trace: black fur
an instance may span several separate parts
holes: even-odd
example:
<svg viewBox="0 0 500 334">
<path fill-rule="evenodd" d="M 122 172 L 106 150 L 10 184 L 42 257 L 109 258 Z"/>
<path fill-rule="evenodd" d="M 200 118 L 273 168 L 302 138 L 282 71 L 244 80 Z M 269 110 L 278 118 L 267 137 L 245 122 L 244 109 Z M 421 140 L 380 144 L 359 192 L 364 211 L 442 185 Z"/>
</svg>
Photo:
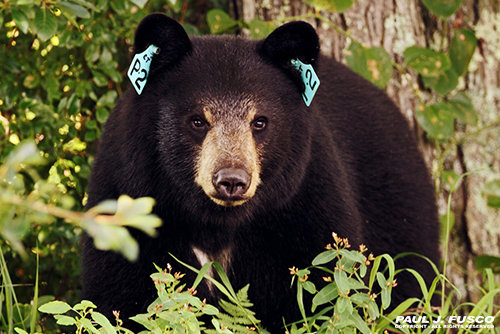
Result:
<svg viewBox="0 0 500 334">
<path fill-rule="evenodd" d="M 125 318 L 143 311 L 155 297 L 155 288 L 148 276 L 154 271 L 153 262 L 164 268 L 169 262 L 176 271 L 187 271 L 168 256 L 168 251 L 192 265 L 198 265 L 192 245 L 212 255 L 229 247 L 233 257 L 227 274 L 237 290 L 250 282 L 250 297 L 258 316 L 272 333 L 281 333 L 283 315 L 288 323 L 299 319 L 294 290 L 290 288 L 289 267 L 306 267 L 331 239 L 333 230 L 341 237 L 348 237 L 354 248 L 363 243 L 376 255 L 384 253 L 418 252 L 438 262 L 438 241 L 437 218 L 433 188 L 425 165 L 406 121 L 392 101 L 381 91 L 336 61 L 318 55 L 318 39 L 312 27 L 300 21 L 280 27 L 264 41 L 258 42 L 235 37 L 201 37 L 188 40 L 178 24 L 161 15 L 147 17 L 139 27 L 136 37 L 136 52 L 140 52 L 150 44 L 160 44 L 160 59 L 151 65 L 156 74 L 150 77 L 140 97 L 130 87 L 119 100 L 103 131 L 89 186 L 89 208 L 103 200 L 125 194 L 134 197 L 151 196 L 158 202 L 154 210 L 164 221 L 157 238 L 150 238 L 140 232 L 132 231 L 140 244 L 140 260 L 130 264 L 121 255 L 96 250 L 87 236 L 83 242 L 83 297 L 94 301 L 107 317 L 117 308 Z M 251 99 L 260 114 L 269 119 L 266 135 L 254 139 L 264 146 L 261 159 L 262 181 L 254 197 L 243 205 L 231 208 L 220 206 L 211 201 L 194 181 L 196 153 L 203 139 L 192 136 L 186 128 L 191 115 L 199 114 L 207 98 L 226 111 L 237 113 L 244 102 Z M 288 64 L 289 58 L 298 58 L 305 62 L 315 64 L 321 84 L 312 104 L 308 109 L 301 98 L 302 86 L 292 79 L 298 75 Z M 418 296 L 418 283 L 407 275 L 394 290 L 395 303 L 411 296 Z M 399 267 L 407 266 L 417 269 L 429 282 L 432 275 L 429 265 L 415 258 L 405 258 Z M 198 294 L 216 304 L 205 285 L 200 285 Z M 194 279 L 194 274 L 188 272 L 188 280 Z"/>
</svg>

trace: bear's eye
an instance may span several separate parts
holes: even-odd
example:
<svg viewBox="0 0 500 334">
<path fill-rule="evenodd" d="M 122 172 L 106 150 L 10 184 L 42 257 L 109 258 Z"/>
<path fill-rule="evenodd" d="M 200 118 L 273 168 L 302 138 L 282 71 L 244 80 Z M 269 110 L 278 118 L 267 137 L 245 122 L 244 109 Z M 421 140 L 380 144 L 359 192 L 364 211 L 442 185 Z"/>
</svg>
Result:
<svg viewBox="0 0 500 334">
<path fill-rule="evenodd" d="M 199 130 L 204 130 L 206 126 L 206 124 L 204 120 L 197 116 L 196 116 L 191 119 L 191 124 L 194 129 Z"/>
<path fill-rule="evenodd" d="M 267 123 L 267 119 L 264 117 L 259 117 L 252 123 L 253 129 L 258 130 L 262 130 L 266 127 Z"/>
</svg>

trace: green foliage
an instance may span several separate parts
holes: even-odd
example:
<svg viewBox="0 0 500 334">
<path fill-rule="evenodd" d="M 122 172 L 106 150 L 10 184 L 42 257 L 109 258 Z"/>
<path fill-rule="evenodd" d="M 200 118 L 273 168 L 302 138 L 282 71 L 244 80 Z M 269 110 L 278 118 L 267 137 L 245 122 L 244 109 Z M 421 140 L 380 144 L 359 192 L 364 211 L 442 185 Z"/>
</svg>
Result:
<svg viewBox="0 0 500 334">
<path fill-rule="evenodd" d="M 442 18 L 446 18 L 450 16 L 457 11 L 461 4 L 463 0 L 421 0 L 427 8 L 436 15 Z"/>
<path fill-rule="evenodd" d="M 231 16 L 224 11 L 219 9 L 213 9 L 207 13 L 206 19 L 209 26 L 212 34 L 215 34 L 226 31 L 233 27 L 238 25 L 238 22 L 232 19 Z"/>
<path fill-rule="evenodd" d="M 334 243 L 326 246 L 327 250 L 319 255 L 312 261 L 313 267 L 301 270 L 291 267 L 292 281 L 297 281 L 297 301 L 303 317 L 303 327 L 299 329 L 292 325 L 291 333 L 315 332 L 320 333 L 330 333 L 351 332 L 357 330 L 363 333 L 372 333 L 367 324 L 368 318 L 372 322 L 379 318 L 380 311 L 375 299 L 379 296 L 382 301 L 381 311 L 389 307 L 392 288 L 395 284 L 394 277 L 395 273 L 393 259 L 386 255 L 375 258 L 371 254 L 367 257 L 363 254 L 367 249 L 362 245 L 359 251 L 353 251 L 347 250 L 350 246 L 348 240 L 340 238 L 333 232 Z M 318 269 L 327 274 L 322 278 L 327 284 L 318 291 L 315 285 L 309 280 L 312 269 Z M 304 291 L 314 295 L 312 301 L 311 312 L 316 315 L 307 317 L 304 299 Z M 378 271 L 382 258 L 387 261 L 389 271 L 387 277 Z M 368 267 L 373 260 L 373 266 L 367 281 Z M 319 306 L 323 307 L 319 312 L 315 312 Z M 324 266 L 330 264 L 329 268 Z"/>
<path fill-rule="evenodd" d="M 347 65 L 354 71 L 380 88 L 384 88 L 386 86 L 392 75 L 393 70 L 391 56 L 381 47 L 377 47 L 371 48 L 365 47 L 358 43 L 354 42 L 349 48 L 346 57 Z"/>
<path fill-rule="evenodd" d="M 200 333 L 204 328 L 197 319 L 203 315 L 215 315 L 219 313 L 218 309 L 213 306 L 208 304 L 195 296 L 196 291 L 192 288 L 185 291 L 183 290 L 184 286 L 180 286 L 180 280 L 184 275 L 177 273 L 172 275 L 170 268 L 163 271 L 157 267 L 159 272 L 151 275 L 151 277 L 157 289 L 158 297 L 148 308 L 148 313 L 137 315 L 131 319 L 143 325 L 149 332 L 156 333 Z"/>
<path fill-rule="evenodd" d="M 54 315 L 54 317 L 59 325 L 64 326 L 76 326 L 76 333 L 104 333 L 108 334 L 127 333 L 133 333 L 130 331 L 120 327 L 121 321 L 119 318 L 119 313 L 115 314 L 118 326 L 114 327 L 105 316 L 94 310 L 97 306 L 91 302 L 86 300 L 83 300 L 72 307 L 68 303 L 60 301 L 52 301 L 43 305 L 38 308 L 40 312 Z M 72 316 L 66 314 L 71 311 Z"/>
<path fill-rule="evenodd" d="M 246 285 L 237 293 L 236 297 L 240 305 L 243 306 L 244 310 L 238 305 L 234 303 L 221 299 L 219 302 L 220 308 L 224 311 L 217 314 L 212 321 L 212 323 L 215 329 L 208 329 L 204 332 L 208 334 L 213 334 L 229 331 L 235 334 L 247 334 L 254 329 L 252 325 L 259 322 L 255 317 L 255 313 L 249 309 L 254 305 L 248 300 L 248 290 L 250 286 Z"/>
<path fill-rule="evenodd" d="M 428 76 L 436 76 L 442 73 L 451 67 L 451 62 L 448 56 L 444 53 L 438 52 L 425 48 L 415 46 L 407 48 L 404 52 L 405 65 L 414 70 L 420 74 Z"/>
<path fill-rule="evenodd" d="M 33 167 L 44 162 L 34 142 L 28 141 L 17 146 L 8 157 L 5 164 L 0 166 L 0 201 L 3 218 L 0 222 L 0 234 L 22 255 L 27 256 L 21 241 L 34 224 L 49 224 L 54 222 L 54 217 L 59 217 L 70 221 L 78 227 L 84 229 L 94 240 L 96 247 L 103 250 L 111 250 L 120 251 L 127 258 L 134 262 L 138 256 L 138 245 L 124 226 L 134 227 L 152 236 L 156 235 L 155 228 L 161 226 L 161 220 L 154 215 L 150 214 L 155 203 L 153 198 L 141 198 L 134 200 L 125 195 L 120 196 L 118 200 L 106 200 L 85 213 L 74 212 L 68 209 L 72 207 L 73 202 L 67 195 L 63 195 L 57 185 L 40 178 L 36 171 Z M 35 180 L 34 189 L 26 196 L 27 191 L 22 173 L 28 174 Z"/>
<path fill-rule="evenodd" d="M 172 274 L 170 267 L 164 270 L 156 266 L 158 272 L 151 275 L 151 279 L 156 286 L 158 297 L 148 308 L 148 313 L 135 315 L 131 319 L 144 326 L 145 330 L 140 333 L 170 334 L 176 333 L 195 334 L 205 330 L 203 323 L 199 321 L 199 317 L 206 315 L 212 316 L 220 314 L 218 309 L 195 296 L 196 292 L 193 288 L 184 291 L 184 285 L 181 285 L 181 280 L 184 275 L 179 273 Z M 39 307 L 39 312 L 53 314 L 59 325 L 66 326 L 76 326 L 76 333 L 105 333 L 110 334 L 123 333 L 134 334 L 129 330 L 122 327 L 123 322 L 119 319 L 119 311 L 114 312 L 117 325 L 113 326 L 106 317 L 94 310 L 98 307 L 89 301 L 84 300 L 72 307 L 68 303 L 60 301 L 53 301 Z M 224 333 L 231 334 L 227 329 Z M 67 314 L 71 311 L 71 315 Z"/>
<path fill-rule="evenodd" d="M 49 242 L 50 238 L 76 238 L 84 230 L 92 236 L 98 248 L 119 251 L 132 261 L 138 257 L 138 246 L 125 226 L 136 227 L 153 236 L 155 229 L 162 221 L 149 213 L 154 205 L 154 200 L 150 198 L 142 198 L 134 200 L 126 196 L 122 196 L 116 201 L 106 201 L 85 213 L 72 211 L 73 199 L 62 192 L 58 184 L 42 179 L 36 169 L 46 162 L 33 141 L 27 141 L 17 145 L 0 167 L 0 235 L 6 243 L 1 245 L 5 249 L 11 248 L 27 262 L 31 259 L 23 242 L 31 230 L 37 231 L 40 244 L 30 250 L 37 255 L 34 296 L 32 286 L 32 277 L 23 275 L 23 271 L 20 267 L 16 273 L 28 280 L 30 295 L 33 299 L 33 305 L 37 305 L 42 301 L 54 298 L 46 293 L 44 298 L 39 298 L 39 271 L 48 269 L 66 273 L 63 279 L 74 273 L 78 281 L 79 255 L 74 253 L 78 246 L 56 248 Z M 20 333 L 29 328 L 33 334 L 39 318 L 34 307 L 20 301 L 14 288 L 20 289 L 19 283 L 15 284 L 8 270 L 6 256 L 11 256 L 9 252 L 1 251 L 1 271 L 2 285 L 0 293 L 0 316 L 2 320 L 0 328 L 11 333 L 15 329 Z M 71 223 L 61 230 L 58 228 L 56 216 Z M 77 269 L 69 270 L 63 254 L 69 254 L 69 262 Z M 44 256 L 44 264 L 40 265 L 37 259 Z M 49 228 L 53 228 L 50 236 L 45 234 Z M 61 286 L 69 289 L 65 280 Z M 8 262 L 12 269 L 12 261 Z"/>
<path fill-rule="evenodd" d="M 428 135 L 440 140 L 446 140 L 452 137 L 454 133 L 454 118 L 448 104 L 444 102 L 437 102 L 431 105 L 426 105 L 420 104 L 415 112 L 415 117 L 422 128 L 426 131 Z"/>
<path fill-rule="evenodd" d="M 207 263 L 199 270 L 179 260 L 175 256 L 171 255 L 176 261 L 192 271 L 198 274 L 193 285 L 192 290 L 196 288 L 203 278 L 207 279 L 213 285 L 228 299 L 228 301 L 222 300 L 220 302 L 222 309 L 226 311 L 228 315 L 221 313 L 211 322 L 216 330 L 209 333 L 215 334 L 215 332 L 223 334 L 229 334 L 232 330 L 235 333 L 244 333 L 255 330 L 259 333 L 267 333 L 263 329 L 259 327 L 260 320 L 255 317 L 255 313 L 248 308 L 254 306 L 248 299 L 248 293 L 249 285 L 245 286 L 237 294 L 234 290 L 228 278 L 221 265 L 216 262 L 211 262 Z M 206 273 L 213 267 L 221 281 L 214 279 L 211 275 Z M 247 328 L 243 329 L 242 325 L 252 325 L 249 331 Z"/>
<path fill-rule="evenodd" d="M 440 274 L 436 266 L 431 263 L 437 276 L 429 287 L 421 275 L 413 269 L 395 270 L 394 260 L 403 256 L 419 256 L 415 254 L 402 254 L 393 259 L 386 254 L 374 258 L 371 253 L 367 258 L 362 254 L 367 251 L 362 245 L 359 251 L 349 250 L 349 240 L 340 238 L 334 233 L 334 245 L 327 245 L 327 250 L 316 257 L 312 262 L 313 266 L 306 269 L 291 268 L 292 282 L 296 280 L 298 304 L 304 319 L 287 326 L 287 332 L 292 334 L 315 333 L 339 334 L 344 333 L 449 333 L 445 326 L 457 326 L 459 333 L 471 331 L 465 327 L 464 323 L 457 320 L 457 315 L 468 309 L 468 317 L 489 317 L 489 327 L 485 327 L 481 332 L 496 333 L 492 321 L 500 315 L 494 301 L 500 294 L 500 289 L 495 282 L 490 265 L 499 263 L 497 258 L 484 260 L 482 265 L 489 268 L 483 270 L 485 274 L 484 295 L 480 301 L 471 308 L 466 304 L 455 304 L 454 299 L 459 290 Z M 398 274 L 403 271 L 409 271 L 419 284 L 423 298 L 410 298 L 397 305 L 391 305 L 392 288 L 397 285 Z M 318 289 L 308 280 L 319 271 L 328 276 L 323 276 L 326 285 Z M 305 302 L 303 291 L 313 294 L 310 316 L 306 316 Z M 430 307 L 433 296 L 441 296 L 441 307 Z M 451 293 L 445 293 L 445 285 L 450 287 Z M 412 320 L 413 315 L 416 319 L 424 317 L 429 320 Z M 438 292 L 437 288 L 440 283 L 443 291 Z M 390 305 L 391 311 L 387 311 Z"/>
<path fill-rule="evenodd" d="M 103 212 L 94 217 L 76 214 L 83 210 L 87 199 L 86 190 L 98 138 L 111 109 L 128 84 L 123 78 L 127 68 L 135 29 L 140 20 L 149 12 L 163 12 L 179 20 L 190 34 L 206 33 L 209 29 L 200 13 L 216 6 L 228 9 L 226 0 L 208 0 L 200 10 L 197 0 L 171 0 L 167 2 L 156 0 L 98 0 L 92 1 L 80 0 L 52 1 L 19 0 L 3 2 L 0 9 L 0 113 L 0 247 L 9 268 L 4 268 L 2 277 L 11 270 L 12 289 L 18 299 L 14 305 L 28 305 L 33 296 L 33 282 L 39 274 L 41 296 L 52 296 L 74 303 L 79 299 L 80 281 L 80 240 L 83 229 L 99 237 L 101 248 L 121 250 L 132 260 L 136 255 L 137 245 L 125 229 Z M 124 217 L 130 225 L 137 225 L 137 219 L 155 218 L 138 213 Z M 28 154 L 39 162 L 22 161 L 22 166 L 11 160 Z M 56 323 L 49 319 L 44 322 L 44 329 L 57 331 Z M 0 330 L 12 334 L 13 327 L 6 321 L 0 324 Z M 42 259 L 37 266 L 34 253 Z M 1 308 L 0 312 L 4 317 L 6 308 Z M 66 224 L 67 218 L 75 223 Z"/>
</svg>

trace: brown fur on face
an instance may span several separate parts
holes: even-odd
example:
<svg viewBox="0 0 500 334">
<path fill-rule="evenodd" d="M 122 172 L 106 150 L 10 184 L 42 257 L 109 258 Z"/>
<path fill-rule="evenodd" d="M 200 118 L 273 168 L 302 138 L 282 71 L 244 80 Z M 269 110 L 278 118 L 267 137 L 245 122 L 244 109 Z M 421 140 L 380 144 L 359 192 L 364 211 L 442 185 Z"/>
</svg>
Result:
<svg viewBox="0 0 500 334">
<path fill-rule="evenodd" d="M 252 129 L 252 123 L 257 112 L 250 101 L 246 100 L 235 105 L 226 106 L 210 102 L 203 107 L 203 113 L 209 127 L 198 155 L 195 181 L 212 200 L 219 205 L 226 206 L 236 206 L 244 203 L 254 196 L 257 188 L 261 181 L 260 176 L 261 168 L 259 160 L 259 149 L 254 140 Z M 223 168 L 237 168 L 242 169 L 250 175 L 251 179 L 249 187 L 243 195 L 243 199 L 234 201 L 227 201 L 217 198 L 217 192 L 212 181 L 214 174 Z"/>
</svg>

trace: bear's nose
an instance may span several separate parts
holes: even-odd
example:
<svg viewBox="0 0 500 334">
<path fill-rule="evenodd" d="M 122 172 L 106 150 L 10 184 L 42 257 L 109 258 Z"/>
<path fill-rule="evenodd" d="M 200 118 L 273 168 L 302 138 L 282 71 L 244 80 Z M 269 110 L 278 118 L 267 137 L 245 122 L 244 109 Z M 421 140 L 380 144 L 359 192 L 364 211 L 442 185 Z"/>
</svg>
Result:
<svg viewBox="0 0 500 334">
<path fill-rule="evenodd" d="M 251 181 L 251 177 L 245 170 L 238 168 L 223 168 L 217 172 L 213 175 L 212 182 L 218 194 L 218 198 L 227 201 L 235 201 L 243 199 L 243 195 L 247 190 L 249 186 Z"/>
</svg>

